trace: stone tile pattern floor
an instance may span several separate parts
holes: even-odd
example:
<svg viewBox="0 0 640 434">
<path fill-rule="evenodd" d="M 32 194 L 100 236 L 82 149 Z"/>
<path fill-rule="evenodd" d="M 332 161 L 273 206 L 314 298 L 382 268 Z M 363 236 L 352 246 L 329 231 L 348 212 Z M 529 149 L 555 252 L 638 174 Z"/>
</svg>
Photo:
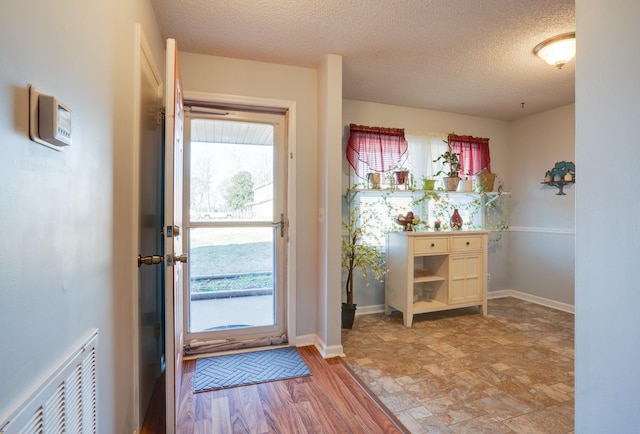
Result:
<svg viewBox="0 0 640 434">
<path fill-rule="evenodd" d="M 388 316 L 383 313 L 358 316 L 352 330 L 342 330 L 342 340 L 346 362 L 363 382 L 412 433 L 574 433 L 574 315 L 513 298 L 489 299 L 488 317 L 482 317 L 476 307 L 415 316 L 412 328 L 403 327 L 401 312 L 395 312 Z"/>
</svg>

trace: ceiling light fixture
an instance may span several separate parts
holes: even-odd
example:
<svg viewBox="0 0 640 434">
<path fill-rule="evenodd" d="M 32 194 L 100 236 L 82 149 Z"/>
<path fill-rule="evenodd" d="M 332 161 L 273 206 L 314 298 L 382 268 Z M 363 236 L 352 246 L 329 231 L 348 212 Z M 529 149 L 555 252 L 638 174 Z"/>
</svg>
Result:
<svg viewBox="0 0 640 434">
<path fill-rule="evenodd" d="M 539 44 L 533 49 L 533 53 L 540 57 L 549 64 L 556 66 L 560 69 L 576 55 L 576 45 L 575 32 L 570 32 L 556 36 L 555 36 L 544 41 Z"/>
</svg>

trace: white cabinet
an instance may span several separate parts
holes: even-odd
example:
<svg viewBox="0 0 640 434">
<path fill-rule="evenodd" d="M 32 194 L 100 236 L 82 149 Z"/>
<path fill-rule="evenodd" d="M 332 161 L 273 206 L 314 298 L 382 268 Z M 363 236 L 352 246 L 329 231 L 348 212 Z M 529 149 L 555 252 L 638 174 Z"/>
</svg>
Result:
<svg viewBox="0 0 640 434">
<path fill-rule="evenodd" d="M 385 310 L 388 315 L 394 309 L 402 312 L 405 326 L 411 327 L 414 315 L 470 306 L 480 306 L 483 315 L 487 314 L 487 265 L 488 231 L 453 231 L 451 232 L 393 232 L 387 234 L 386 264 L 388 269 L 385 279 Z"/>
</svg>

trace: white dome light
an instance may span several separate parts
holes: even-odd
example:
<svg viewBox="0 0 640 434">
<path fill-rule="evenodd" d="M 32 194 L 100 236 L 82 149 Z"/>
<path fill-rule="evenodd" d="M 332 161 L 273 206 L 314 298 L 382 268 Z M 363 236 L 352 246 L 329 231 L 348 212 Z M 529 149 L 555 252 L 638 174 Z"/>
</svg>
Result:
<svg viewBox="0 0 640 434">
<path fill-rule="evenodd" d="M 576 51 L 576 45 L 575 32 L 570 32 L 547 39 L 536 46 L 533 50 L 534 54 L 545 60 L 548 64 L 556 66 L 560 69 L 569 61 L 575 57 Z"/>
</svg>

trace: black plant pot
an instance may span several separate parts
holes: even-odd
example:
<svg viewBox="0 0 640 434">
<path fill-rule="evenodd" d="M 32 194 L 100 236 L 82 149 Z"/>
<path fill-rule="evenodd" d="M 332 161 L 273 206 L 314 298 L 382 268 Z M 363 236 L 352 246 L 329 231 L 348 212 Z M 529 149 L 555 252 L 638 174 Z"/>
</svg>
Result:
<svg viewBox="0 0 640 434">
<path fill-rule="evenodd" d="M 342 303 L 342 329 L 352 329 L 354 323 L 356 308 L 356 304 L 352 304 Z"/>
</svg>

